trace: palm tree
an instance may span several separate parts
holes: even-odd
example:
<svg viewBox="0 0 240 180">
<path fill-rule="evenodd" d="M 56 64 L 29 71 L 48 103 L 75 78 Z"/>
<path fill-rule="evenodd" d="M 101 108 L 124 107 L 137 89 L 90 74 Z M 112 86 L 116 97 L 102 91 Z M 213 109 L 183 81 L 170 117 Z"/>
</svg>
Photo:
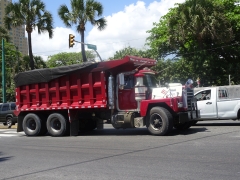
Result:
<svg viewBox="0 0 240 180">
<path fill-rule="evenodd" d="M 8 32 L 4 27 L 0 26 L 0 38 L 2 39 L 6 39 L 7 43 L 10 39 L 10 37 L 8 33 Z"/>
<path fill-rule="evenodd" d="M 53 19 L 51 13 L 45 10 L 45 4 L 40 0 L 19 0 L 19 2 L 11 3 L 9 3 L 6 7 L 5 11 L 6 15 L 4 19 L 5 26 L 9 29 L 11 29 L 11 27 L 16 27 L 24 25 L 26 26 L 26 30 L 28 35 L 28 45 L 29 49 L 30 65 L 32 71 L 35 67 L 34 64 L 32 50 L 32 43 L 31 34 L 33 30 L 37 27 L 39 35 L 40 34 L 44 32 L 48 32 L 49 34 L 49 38 L 52 38 L 53 34 Z"/>
<path fill-rule="evenodd" d="M 45 62 L 41 56 L 33 56 L 35 69 L 38 69 L 47 68 L 46 62 Z M 30 59 L 30 57 L 26 55 L 26 56 L 23 57 L 20 62 L 19 69 L 20 67 L 20 72 L 28 71 L 30 70 L 29 63 L 28 63 Z"/>
<path fill-rule="evenodd" d="M 106 26 L 106 20 L 107 19 L 103 18 L 96 19 L 96 15 L 98 17 L 102 16 L 103 11 L 103 7 L 102 4 L 93 0 L 71 0 L 71 3 L 70 1 L 72 11 L 70 11 L 66 5 L 61 5 L 59 9 L 58 8 L 58 13 L 60 17 L 64 23 L 67 27 L 72 27 L 73 23 L 77 25 L 76 29 L 79 34 L 80 32 L 81 38 L 81 48 L 83 60 L 83 62 L 86 62 L 87 60 L 85 52 L 84 39 L 84 34 L 86 23 L 89 22 L 94 26 L 97 26 L 99 30 L 103 30 Z"/>
</svg>

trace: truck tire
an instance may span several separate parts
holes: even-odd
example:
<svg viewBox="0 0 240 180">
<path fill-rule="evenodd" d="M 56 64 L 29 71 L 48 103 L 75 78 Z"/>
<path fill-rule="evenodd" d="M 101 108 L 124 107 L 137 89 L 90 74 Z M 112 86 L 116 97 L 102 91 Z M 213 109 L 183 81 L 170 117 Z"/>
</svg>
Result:
<svg viewBox="0 0 240 180">
<path fill-rule="evenodd" d="M 153 107 L 150 111 L 149 113 L 149 117 L 147 123 L 147 127 L 149 132 L 153 135 L 157 135 L 161 136 L 165 135 L 170 132 L 173 128 L 173 117 L 171 113 L 166 109 L 162 107 Z"/>
<path fill-rule="evenodd" d="M 64 136 L 66 134 L 67 130 L 67 122 L 63 115 L 62 115 L 58 113 L 54 113 L 50 115 L 47 119 L 47 127 L 48 133 L 52 136 Z"/>
<path fill-rule="evenodd" d="M 24 131 L 27 136 L 38 136 L 40 134 L 41 130 L 41 120 L 36 114 L 30 113 L 26 115 L 23 120 L 22 126 Z"/>
</svg>

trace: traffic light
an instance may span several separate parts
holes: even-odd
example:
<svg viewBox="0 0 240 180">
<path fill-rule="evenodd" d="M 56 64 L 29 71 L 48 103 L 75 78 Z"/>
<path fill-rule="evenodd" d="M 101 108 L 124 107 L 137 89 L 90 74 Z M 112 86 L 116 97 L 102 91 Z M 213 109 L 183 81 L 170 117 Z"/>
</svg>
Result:
<svg viewBox="0 0 240 180">
<path fill-rule="evenodd" d="M 74 41 L 75 36 L 73 34 L 69 34 L 69 48 L 74 46 L 75 42 L 74 44 L 75 39 Z"/>
</svg>

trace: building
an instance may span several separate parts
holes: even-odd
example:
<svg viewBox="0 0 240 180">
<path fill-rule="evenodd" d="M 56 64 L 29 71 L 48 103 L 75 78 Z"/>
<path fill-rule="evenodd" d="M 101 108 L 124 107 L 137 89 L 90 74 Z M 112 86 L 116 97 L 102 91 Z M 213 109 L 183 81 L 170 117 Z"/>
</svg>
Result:
<svg viewBox="0 0 240 180">
<path fill-rule="evenodd" d="M 28 55 L 28 45 L 27 38 L 25 36 L 25 26 L 20 26 L 22 27 L 15 27 L 10 30 L 9 29 L 10 38 L 11 36 L 11 41 L 20 52 L 24 55 Z M 4 21 L 3 21 L 5 14 L 5 8 L 7 4 L 12 2 L 12 0 L 0 0 L 0 26 L 3 26 L 4 28 Z"/>
</svg>

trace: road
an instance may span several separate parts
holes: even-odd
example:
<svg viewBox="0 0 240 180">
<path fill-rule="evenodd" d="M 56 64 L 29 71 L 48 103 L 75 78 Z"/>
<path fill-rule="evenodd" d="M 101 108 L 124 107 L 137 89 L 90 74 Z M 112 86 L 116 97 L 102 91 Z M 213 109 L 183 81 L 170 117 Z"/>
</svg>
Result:
<svg viewBox="0 0 240 180">
<path fill-rule="evenodd" d="M 167 136 L 150 136 L 146 128 L 130 130 L 115 130 L 109 125 L 105 125 L 105 130 L 96 130 L 87 134 L 81 134 L 75 137 L 52 137 L 48 136 L 32 137 L 28 137 L 23 133 L 16 133 L 16 129 L 0 129 L 0 179 L 23 180 L 49 180 L 64 180 L 68 179 L 75 180 L 83 179 L 90 180 L 94 179 L 107 180 L 134 180 L 138 179 L 149 180 L 153 179 L 168 180 L 201 180 L 205 179 L 218 180 L 235 180 L 240 178 L 240 132 L 239 130 L 240 122 L 228 121 L 209 121 L 207 122 L 200 122 L 188 130 L 184 131 L 173 130 L 173 132 Z"/>
</svg>

